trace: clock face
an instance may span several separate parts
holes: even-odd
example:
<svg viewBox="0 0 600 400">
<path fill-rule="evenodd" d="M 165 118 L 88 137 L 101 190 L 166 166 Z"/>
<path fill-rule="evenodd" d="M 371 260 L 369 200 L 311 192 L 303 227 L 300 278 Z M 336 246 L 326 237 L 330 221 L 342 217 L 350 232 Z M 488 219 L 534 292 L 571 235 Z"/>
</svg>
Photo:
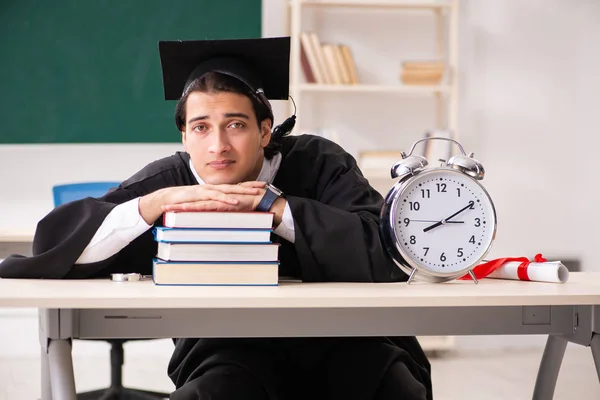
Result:
<svg viewBox="0 0 600 400">
<path fill-rule="evenodd" d="M 458 171 L 441 169 L 420 173 L 399 193 L 393 214 L 396 239 L 401 254 L 412 267 L 419 267 L 441 275 L 456 273 L 476 264 L 485 256 L 493 241 L 496 228 L 496 217 L 494 207 L 487 192 L 473 179 Z"/>
</svg>

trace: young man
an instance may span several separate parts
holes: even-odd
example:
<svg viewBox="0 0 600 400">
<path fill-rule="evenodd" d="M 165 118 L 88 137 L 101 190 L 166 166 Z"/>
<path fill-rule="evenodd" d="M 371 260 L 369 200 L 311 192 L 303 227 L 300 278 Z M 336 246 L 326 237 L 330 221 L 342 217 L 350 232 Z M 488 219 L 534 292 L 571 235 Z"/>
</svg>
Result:
<svg viewBox="0 0 600 400">
<path fill-rule="evenodd" d="M 185 151 L 154 162 L 99 199 L 88 198 L 58 207 L 38 224 L 31 258 L 9 257 L 0 267 L 1 277 L 56 278 L 84 278 L 106 276 L 114 272 L 138 272 L 149 275 L 156 250 L 150 227 L 161 224 L 161 215 L 166 210 L 205 211 L 272 211 L 275 216 L 273 241 L 279 242 L 280 275 L 294 276 L 306 281 L 388 282 L 406 279 L 387 254 L 380 241 L 378 216 L 383 200 L 362 175 L 352 157 L 336 144 L 315 136 L 286 136 L 293 125 L 294 116 L 272 131 L 273 115 L 268 99 L 288 99 L 289 37 L 249 40 L 160 42 L 160 50 L 166 99 L 179 99 L 175 112 L 176 124 L 181 133 Z M 393 338 L 370 338 L 188 339 L 178 339 L 168 372 L 176 387 L 171 399 L 432 399 L 429 364 L 415 337 Z"/>
</svg>

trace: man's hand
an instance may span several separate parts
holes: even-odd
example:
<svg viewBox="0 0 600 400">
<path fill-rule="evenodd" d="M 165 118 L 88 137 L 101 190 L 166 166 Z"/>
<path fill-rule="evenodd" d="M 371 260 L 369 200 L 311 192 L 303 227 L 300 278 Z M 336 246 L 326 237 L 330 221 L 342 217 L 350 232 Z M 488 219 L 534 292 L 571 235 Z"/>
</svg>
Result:
<svg viewBox="0 0 600 400">
<path fill-rule="evenodd" d="M 217 185 L 208 184 L 165 188 L 140 198 L 139 207 L 140 215 L 149 225 L 155 222 L 164 211 L 240 211 L 251 206 L 258 196 L 258 203 L 264 193 L 265 182 L 246 182 L 236 185 L 229 185 L 225 184 Z"/>
<path fill-rule="evenodd" d="M 237 185 L 213 185 L 217 190 L 223 186 L 235 186 L 240 190 L 234 191 L 229 188 L 222 188 L 229 190 L 226 196 L 231 201 L 225 201 L 222 199 L 200 199 L 195 201 L 191 201 L 168 204 L 162 207 L 163 211 L 254 211 L 257 207 L 265 192 L 265 182 L 244 182 Z"/>
</svg>

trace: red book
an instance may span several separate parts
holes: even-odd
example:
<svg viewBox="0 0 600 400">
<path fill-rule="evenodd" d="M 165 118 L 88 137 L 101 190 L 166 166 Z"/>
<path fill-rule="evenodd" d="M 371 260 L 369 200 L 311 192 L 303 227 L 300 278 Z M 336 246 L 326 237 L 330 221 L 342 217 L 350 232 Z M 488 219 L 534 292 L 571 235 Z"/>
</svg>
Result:
<svg viewBox="0 0 600 400">
<path fill-rule="evenodd" d="M 306 81 L 309 83 L 316 83 L 316 79 L 312 70 L 304 47 L 301 42 L 300 53 L 300 58 L 301 66 L 305 76 Z"/>
</svg>

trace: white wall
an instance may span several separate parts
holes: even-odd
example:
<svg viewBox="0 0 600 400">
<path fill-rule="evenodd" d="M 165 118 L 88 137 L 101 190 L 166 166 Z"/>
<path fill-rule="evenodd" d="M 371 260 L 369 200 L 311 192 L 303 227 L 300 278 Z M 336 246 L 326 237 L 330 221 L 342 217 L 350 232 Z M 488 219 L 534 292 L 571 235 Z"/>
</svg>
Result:
<svg viewBox="0 0 600 400">
<path fill-rule="evenodd" d="M 532 256 L 539 252 L 551 257 L 580 258 L 585 270 L 600 270 L 594 254 L 600 238 L 596 228 L 600 220 L 596 205 L 600 203 L 600 188 L 593 177 L 600 164 L 596 156 L 600 149 L 596 119 L 600 86 L 600 46 L 595 38 L 600 37 L 600 3 L 583 0 L 524 1 L 516 0 L 462 0 L 460 16 L 460 84 L 459 135 L 461 143 L 483 163 L 487 174 L 483 182 L 494 199 L 498 215 L 497 240 L 489 257 Z M 317 113 L 327 106 L 337 111 L 318 118 L 335 127 L 344 145 L 355 154 L 359 148 L 399 148 L 405 150 L 423 133 L 422 121 L 430 121 L 430 105 L 422 98 L 409 99 L 384 95 L 381 100 L 371 95 L 351 96 L 319 95 L 301 103 Z M 431 28 L 429 19 L 414 15 L 418 25 L 400 14 L 360 11 L 353 21 L 350 10 L 335 13 L 305 14 L 303 24 L 315 24 L 322 39 L 351 44 L 361 76 L 370 81 L 381 82 L 397 76 L 397 67 L 404 55 L 391 52 L 386 63 L 374 49 L 399 49 L 410 57 L 419 57 L 415 45 L 431 44 L 431 37 L 422 27 Z M 264 31 L 267 36 L 285 35 L 284 1 L 264 0 L 267 10 Z M 394 18 L 398 26 L 389 27 Z M 407 26 L 417 34 L 410 36 Z"/>
<path fill-rule="evenodd" d="M 533 256 L 536 252 L 557 256 L 581 257 L 584 270 L 600 270 L 595 255 L 600 236 L 595 228 L 600 220 L 600 215 L 596 207 L 600 200 L 600 189 L 593 175 L 600 165 L 597 157 L 598 145 L 596 116 L 598 107 L 597 94 L 600 89 L 600 79 L 597 72 L 600 59 L 600 47 L 595 39 L 600 36 L 600 3 L 582 0 L 570 1 L 502 1 L 467 1 L 462 13 L 461 58 L 462 64 L 461 135 L 465 144 L 474 151 L 487 168 L 485 183 L 496 202 L 499 221 L 498 236 L 493 255 Z"/>
<path fill-rule="evenodd" d="M 585 270 L 600 270 L 595 254 L 600 238 L 596 230 L 600 217 L 596 207 L 600 202 L 600 190 L 596 179 L 598 142 L 596 117 L 598 108 L 600 49 L 596 39 L 600 36 L 600 3 L 582 0 L 532 0 L 525 2 L 518 0 L 463 0 L 461 13 L 460 56 L 461 101 L 459 125 L 462 144 L 483 163 L 487 171 L 484 183 L 495 200 L 499 221 L 497 240 L 491 256 L 533 256 L 537 251 L 552 256 L 581 258 Z M 72 181 L 101 179 L 119 179 L 129 176 L 149 161 L 173 153 L 179 145 L 58 145 L 0 146 L 0 230 L 30 230 L 52 206 L 50 192 L 52 184 Z M 408 111 L 409 116 L 422 120 L 430 119 L 429 106 L 424 99 L 384 97 L 394 119 L 381 118 L 381 114 L 364 112 L 369 103 L 378 101 L 372 97 L 325 97 L 340 114 L 327 116 L 337 127 L 343 144 L 355 153 L 361 146 L 370 148 L 395 146 L 405 149 L 423 133 L 415 122 L 395 119 L 396 112 Z M 264 36 L 284 35 L 286 9 L 284 0 L 263 0 Z M 365 16 L 362 20 L 370 39 L 377 37 L 384 47 L 392 47 L 405 36 L 377 35 L 383 25 L 380 18 L 370 19 Z M 320 27 L 325 37 L 337 38 L 329 16 L 322 19 Z M 359 54 L 372 44 L 349 41 Z M 319 109 L 319 98 L 308 98 L 309 109 Z M 399 136 L 387 128 L 395 123 L 406 136 Z M 371 129 L 357 128 L 360 122 L 358 116 L 367 120 Z M 276 114 L 283 118 L 286 108 L 276 105 Z M 478 343 L 487 345 L 494 343 L 494 339 L 484 338 Z M 343 26 L 351 16 L 343 14 L 340 20 Z M 477 343 L 460 340 L 461 345 L 472 346 Z M 361 64 L 363 73 L 368 72 L 368 65 Z M 424 39 L 408 37 L 416 42 Z M 9 350 L 0 348 L 0 355 Z M 537 336 L 531 342 L 539 343 Z"/>
<path fill-rule="evenodd" d="M 3 215 L 0 221 L 0 230 L 33 231 L 38 221 L 53 208 L 52 193 L 52 186 L 56 184 L 95 180 L 124 180 L 153 160 L 170 155 L 182 147 L 177 144 L 106 144 L 99 145 L 81 144 L 57 145 L 0 145 L 0 209 Z M 173 136 L 178 134 L 173 125 Z"/>
</svg>

